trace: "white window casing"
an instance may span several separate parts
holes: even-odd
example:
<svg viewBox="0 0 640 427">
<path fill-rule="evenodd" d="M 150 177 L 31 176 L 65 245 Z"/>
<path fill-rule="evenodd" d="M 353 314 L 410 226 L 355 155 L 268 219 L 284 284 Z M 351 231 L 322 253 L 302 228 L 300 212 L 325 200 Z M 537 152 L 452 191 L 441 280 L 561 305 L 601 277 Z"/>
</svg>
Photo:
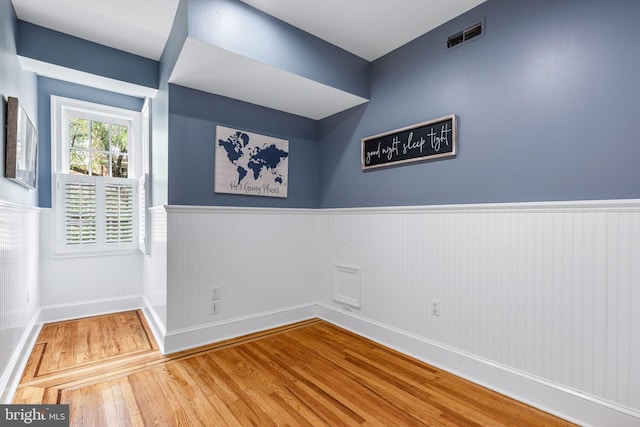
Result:
<svg viewBox="0 0 640 427">
<path fill-rule="evenodd" d="M 55 226 L 55 253 L 62 256 L 71 255 L 120 253 L 144 248 L 145 184 L 143 167 L 142 116 L 139 112 L 114 108 L 55 96 L 51 97 L 52 115 L 52 171 L 54 176 L 52 198 Z M 70 173 L 69 160 L 69 120 L 74 117 L 126 126 L 128 130 L 128 178 L 104 176 L 86 175 Z"/>
</svg>

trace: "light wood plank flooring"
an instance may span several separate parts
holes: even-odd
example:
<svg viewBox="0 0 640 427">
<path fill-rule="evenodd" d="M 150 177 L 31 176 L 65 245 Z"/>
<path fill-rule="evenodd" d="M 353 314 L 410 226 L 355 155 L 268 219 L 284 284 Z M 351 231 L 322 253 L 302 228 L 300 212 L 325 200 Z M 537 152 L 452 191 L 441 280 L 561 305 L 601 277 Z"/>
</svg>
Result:
<svg viewBox="0 0 640 427">
<path fill-rule="evenodd" d="M 572 424 L 508 398 L 320 320 L 314 319 L 166 356 L 160 354 L 140 311 L 127 312 L 44 325 L 30 359 L 13 403 L 69 403 L 72 426 L 265 426 L 278 425 L 301 426 L 506 426 L 568 426 Z"/>
</svg>

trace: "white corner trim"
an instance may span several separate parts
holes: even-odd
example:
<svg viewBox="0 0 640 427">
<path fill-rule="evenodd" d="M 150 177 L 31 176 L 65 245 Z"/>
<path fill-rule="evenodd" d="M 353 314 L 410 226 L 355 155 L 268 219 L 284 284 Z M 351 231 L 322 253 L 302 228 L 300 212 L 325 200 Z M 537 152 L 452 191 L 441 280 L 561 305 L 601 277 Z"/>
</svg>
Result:
<svg viewBox="0 0 640 427">
<path fill-rule="evenodd" d="M 640 425 L 640 412 L 573 390 L 517 370 L 512 369 L 427 339 L 360 316 L 354 313 L 340 310 L 320 303 L 317 310 L 320 318 L 336 325 L 434 366 L 542 410 L 583 426 L 600 426 L 635 427 Z"/>
<path fill-rule="evenodd" d="M 165 345 L 166 329 L 157 313 L 149 302 L 146 297 L 143 297 L 144 304 L 142 307 L 142 312 L 156 342 L 161 353 L 165 355 Z"/>
<path fill-rule="evenodd" d="M 38 336 L 43 325 L 37 321 L 40 316 L 40 310 L 35 312 L 25 330 L 12 356 L 4 370 L 0 379 L 0 403 L 5 404 L 11 404 L 25 368 L 36 342 Z"/>
<path fill-rule="evenodd" d="M 166 212 L 166 210 L 167 206 L 163 205 L 158 205 L 160 206 L 156 206 L 148 207 L 148 211 L 152 213 L 159 214 L 167 213 Z"/>
</svg>

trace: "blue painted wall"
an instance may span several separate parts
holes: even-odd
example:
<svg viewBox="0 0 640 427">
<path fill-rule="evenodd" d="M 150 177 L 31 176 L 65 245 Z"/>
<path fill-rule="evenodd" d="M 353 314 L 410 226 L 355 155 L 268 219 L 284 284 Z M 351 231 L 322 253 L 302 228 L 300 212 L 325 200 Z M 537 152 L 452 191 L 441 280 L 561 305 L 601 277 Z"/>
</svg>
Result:
<svg viewBox="0 0 640 427">
<path fill-rule="evenodd" d="M 52 180 L 51 167 L 51 96 L 54 95 L 136 111 L 141 111 L 144 99 L 88 87 L 45 77 L 38 77 L 38 124 L 40 141 L 39 164 L 39 207 L 51 207 L 51 184 Z"/>
<path fill-rule="evenodd" d="M 168 203 L 174 205 L 257 206 L 261 207 L 314 208 L 318 206 L 319 158 L 315 121 L 251 104 L 170 84 L 169 93 L 170 104 L 169 125 L 169 164 Z M 214 193 L 215 129 L 217 124 L 289 140 L 289 185 L 287 198 L 254 197 Z"/>
<path fill-rule="evenodd" d="M 458 203 L 640 198 L 640 124 L 638 104 L 640 97 L 640 59 L 635 32 L 640 14 L 640 1 L 603 2 L 596 0 L 530 0 L 524 1 L 490 0 L 482 5 L 374 62 L 371 69 L 370 103 L 324 120 L 320 123 L 320 207 L 447 204 Z M 459 116 L 459 155 L 455 158 L 363 172 L 360 168 L 360 139 L 365 137 L 453 113 Z M 484 37 L 450 50 L 444 47 L 448 36 L 486 16 L 486 33 Z"/>
<path fill-rule="evenodd" d="M 179 37 L 170 40 L 158 70 L 160 93 L 154 104 L 152 155 L 153 204 L 231 205 L 289 207 L 335 207 L 632 198 L 640 198 L 640 150 L 636 100 L 640 94 L 640 61 L 633 32 L 640 12 L 640 1 L 618 1 L 613 8 L 597 0 L 523 0 L 516 3 L 506 0 L 491 0 L 371 64 L 367 73 L 371 102 L 318 122 L 213 95 L 169 85 L 167 80 L 187 31 L 187 3 L 181 2 L 176 29 Z M 213 194 L 213 134 L 216 123 L 291 140 L 290 193 L 288 200 Z M 20 70 L 16 55 L 17 20 L 10 4 L 2 4 L 0 91 L 4 97 L 18 93 L 32 117 L 38 117 L 41 145 L 39 195 L 0 178 L 0 199 L 50 207 L 49 94 L 60 89 L 59 95 L 102 101 L 109 98 L 95 90 L 41 79 L 36 101 L 33 75 Z M 360 138 L 453 113 L 459 115 L 458 157 L 364 172 L 360 168 Z M 482 18 L 486 19 L 486 36 L 448 51 L 445 47 L 446 37 Z"/>
<path fill-rule="evenodd" d="M 35 74 L 23 71 L 16 55 L 17 33 L 17 17 L 10 1 L 0 1 L 0 200 L 6 201 L 25 206 L 36 206 L 38 199 L 38 190 L 28 189 L 17 184 L 5 178 L 5 151 L 6 101 L 8 96 L 17 97 L 33 122 L 37 123 L 38 118 L 37 111 L 37 84 Z"/>
<path fill-rule="evenodd" d="M 158 88 L 158 62 L 153 60 L 102 45 L 22 21 L 18 21 L 18 43 L 17 50 L 19 55 L 48 63 L 150 88 Z"/>
</svg>

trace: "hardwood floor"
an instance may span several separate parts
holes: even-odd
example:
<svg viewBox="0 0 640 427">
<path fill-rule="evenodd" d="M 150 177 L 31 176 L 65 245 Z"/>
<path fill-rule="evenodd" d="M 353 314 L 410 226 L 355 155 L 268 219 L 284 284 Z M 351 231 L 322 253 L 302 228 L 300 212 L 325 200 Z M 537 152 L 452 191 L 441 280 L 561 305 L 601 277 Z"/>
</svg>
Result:
<svg viewBox="0 0 640 427">
<path fill-rule="evenodd" d="M 315 319 L 166 356 L 160 354 L 140 310 L 44 325 L 14 399 L 14 403 L 69 403 L 72 426 L 267 426 L 271 425 L 312 426 L 421 426 L 568 426 L 572 424 L 508 398 L 370 341 L 321 320 Z"/>
</svg>

